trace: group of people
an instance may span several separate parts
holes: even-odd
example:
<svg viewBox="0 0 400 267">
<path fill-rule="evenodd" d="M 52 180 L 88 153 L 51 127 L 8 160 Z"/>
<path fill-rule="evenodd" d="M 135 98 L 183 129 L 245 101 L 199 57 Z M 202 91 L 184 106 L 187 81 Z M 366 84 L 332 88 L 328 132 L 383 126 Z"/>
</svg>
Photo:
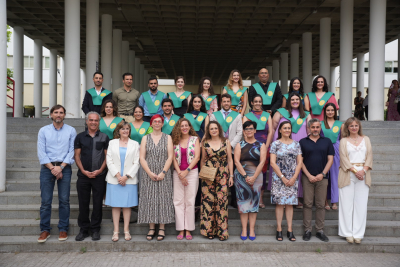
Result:
<svg viewBox="0 0 400 267">
<path fill-rule="evenodd" d="M 238 209 L 242 226 L 241 239 L 256 240 L 255 225 L 259 208 L 265 208 L 264 190 L 269 190 L 271 204 L 276 205 L 277 241 L 283 241 L 282 226 L 283 213 L 287 214 L 287 240 L 296 241 L 292 226 L 293 206 L 303 209 L 304 241 L 311 239 L 312 207 L 315 199 L 316 212 L 315 225 L 318 239 L 329 241 L 324 231 L 325 210 L 330 209 L 329 199 L 334 210 L 339 208 L 339 235 L 345 237 L 349 243 L 360 243 L 365 231 L 369 187 L 371 186 L 372 152 L 369 138 L 362 134 L 361 122 L 352 116 L 343 123 L 337 117 L 338 105 L 334 94 L 329 92 L 325 77 L 319 75 L 314 79 L 311 93 L 305 95 L 302 81 L 298 77 L 291 79 L 288 94 L 282 95 L 279 84 L 269 82 L 269 71 L 263 67 L 258 74 L 260 82 L 245 88 L 239 70 L 232 70 L 220 100 L 215 95 L 211 79 L 207 77 L 201 78 L 197 95 L 184 90 L 185 80 L 182 76 L 175 77 L 176 91 L 166 94 L 158 90 L 157 78 L 151 77 L 148 84 L 149 90 L 141 94 L 131 87 L 133 75 L 126 72 L 123 76 L 124 86 L 112 93 L 102 87 L 102 74 L 97 72 L 93 76 L 95 87 L 87 91 L 82 107 L 86 114 L 87 130 L 77 135 L 73 128 L 63 123 L 66 109 L 58 104 L 50 110 L 53 123 L 40 129 L 38 137 L 38 155 L 42 166 L 40 176 L 42 195 L 40 234 L 38 242 L 45 242 L 50 235 L 51 202 L 54 185 L 57 180 L 60 206 L 59 241 L 68 237 L 71 164 L 76 163 L 78 167 L 79 233 L 75 238 L 78 242 L 92 234 L 92 240 L 98 240 L 102 216 L 102 201 L 105 195 L 105 204 L 111 206 L 114 226 L 112 241 L 119 241 L 119 217 L 122 209 L 124 225 L 123 232 L 125 240 L 131 240 L 129 225 L 132 207 L 138 206 L 138 223 L 150 225 L 146 240 L 163 240 L 165 236 L 165 224 L 175 223 L 178 240 L 191 240 L 195 225 L 195 206 L 200 205 L 200 234 L 210 239 L 218 238 L 221 242 L 228 239 L 228 200 L 230 191 L 231 205 Z M 94 209 L 89 220 L 90 192 Z M 218 100 L 222 109 L 218 111 Z M 248 104 L 251 110 L 246 114 Z"/>
</svg>

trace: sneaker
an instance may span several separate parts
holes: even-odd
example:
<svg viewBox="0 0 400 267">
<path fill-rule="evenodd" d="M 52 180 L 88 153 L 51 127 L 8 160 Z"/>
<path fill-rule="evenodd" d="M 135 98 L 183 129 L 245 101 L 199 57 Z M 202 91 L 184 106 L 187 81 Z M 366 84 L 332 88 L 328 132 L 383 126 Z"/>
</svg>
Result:
<svg viewBox="0 0 400 267">
<path fill-rule="evenodd" d="M 63 231 L 62 230 L 59 234 L 59 241 L 64 241 L 68 239 L 68 237 L 67 232 Z"/>
<path fill-rule="evenodd" d="M 92 235 L 92 240 L 95 241 L 102 239 L 100 237 L 100 233 L 98 232 L 93 232 Z"/>
<path fill-rule="evenodd" d="M 37 241 L 40 243 L 42 243 L 46 242 L 49 237 L 50 237 L 50 233 L 46 231 L 43 231 Z"/>
<path fill-rule="evenodd" d="M 89 236 L 88 232 L 85 232 L 81 231 L 75 238 L 76 241 L 83 241 L 86 237 L 90 237 Z"/>
<path fill-rule="evenodd" d="M 320 239 L 321 241 L 325 242 L 329 242 L 329 238 L 323 233 L 325 232 L 320 231 L 322 232 L 318 232 L 316 233 L 316 237 Z"/>
<path fill-rule="evenodd" d="M 311 238 L 311 231 L 305 231 L 304 235 L 303 236 L 303 240 L 305 241 L 309 241 Z"/>
</svg>

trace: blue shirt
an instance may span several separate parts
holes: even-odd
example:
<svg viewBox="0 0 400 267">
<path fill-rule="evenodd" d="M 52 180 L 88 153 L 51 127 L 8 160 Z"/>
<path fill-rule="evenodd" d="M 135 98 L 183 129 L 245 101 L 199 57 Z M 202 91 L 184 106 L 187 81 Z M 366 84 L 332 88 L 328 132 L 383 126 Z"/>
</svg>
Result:
<svg viewBox="0 0 400 267">
<path fill-rule="evenodd" d="M 52 162 L 63 162 L 72 165 L 74 162 L 74 142 L 76 135 L 76 129 L 66 124 L 63 124 L 59 131 L 52 124 L 40 128 L 38 135 L 37 151 L 39 160 L 41 165 L 43 165 Z"/>
<path fill-rule="evenodd" d="M 144 110 L 144 116 L 151 116 L 156 115 L 154 114 L 149 113 L 149 112 L 142 93 L 140 97 L 139 98 L 139 106 L 142 106 Z M 149 93 L 151 99 L 154 103 L 157 96 L 158 90 L 157 91 L 155 94 L 152 93 L 150 89 L 144 93 Z M 163 115 L 163 113 L 161 103 L 159 104 L 158 110 L 156 114 L 162 115 Z M 166 98 L 167 98 L 167 96 L 165 93 L 161 101 Z"/>
</svg>

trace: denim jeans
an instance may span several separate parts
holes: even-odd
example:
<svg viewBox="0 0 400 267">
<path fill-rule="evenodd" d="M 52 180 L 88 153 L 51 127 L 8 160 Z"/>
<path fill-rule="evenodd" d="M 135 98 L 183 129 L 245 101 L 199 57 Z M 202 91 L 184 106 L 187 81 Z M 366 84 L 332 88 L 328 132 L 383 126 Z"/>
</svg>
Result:
<svg viewBox="0 0 400 267">
<path fill-rule="evenodd" d="M 62 179 L 56 180 L 56 177 L 52 174 L 50 169 L 42 165 L 40 175 L 41 202 L 40 213 L 40 228 L 41 232 L 46 231 L 50 232 L 51 228 L 50 226 L 52 203 L 54 187 L 56 181 L 57 183 L 59 203 L 59 220 L 58 227 L 60 232 L 63 231 L 68 232 L 69 226 L 70 209 L 70 205 L 69 201 L 70 195 L 71 178 L 72 170 L 69 165 L 65 167 L 63 171 L 62 170 L 63 175 Z"/>
</svg>

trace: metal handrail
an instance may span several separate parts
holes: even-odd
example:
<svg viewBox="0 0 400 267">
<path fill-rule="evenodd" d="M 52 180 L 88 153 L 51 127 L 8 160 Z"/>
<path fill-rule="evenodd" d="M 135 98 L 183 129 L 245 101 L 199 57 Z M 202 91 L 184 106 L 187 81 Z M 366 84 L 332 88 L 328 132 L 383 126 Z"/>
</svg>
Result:
<svg viewBox="0 0 400 267">
<path fill-rule="evenodd" d="M 12 106 L 8 104 L 6 105 L 9 106 L 11 109 L 12 107 L 12 117 L 14 117 L 14 113 L 15 101 L 15 94 L 14 96 L 15 90 L 14 91 L 15 86 L 15 82 L 12 78 L 8 77 L 6 78 L 11 81 L 12 81 L 12 87 L 11 87 L 7 85 L 7 88 L 13 91 L 13 97 L 12 97 L 7 94 L 7 98 L 8 97 L 13 100 L 13 102 Z"/>
</svg>

